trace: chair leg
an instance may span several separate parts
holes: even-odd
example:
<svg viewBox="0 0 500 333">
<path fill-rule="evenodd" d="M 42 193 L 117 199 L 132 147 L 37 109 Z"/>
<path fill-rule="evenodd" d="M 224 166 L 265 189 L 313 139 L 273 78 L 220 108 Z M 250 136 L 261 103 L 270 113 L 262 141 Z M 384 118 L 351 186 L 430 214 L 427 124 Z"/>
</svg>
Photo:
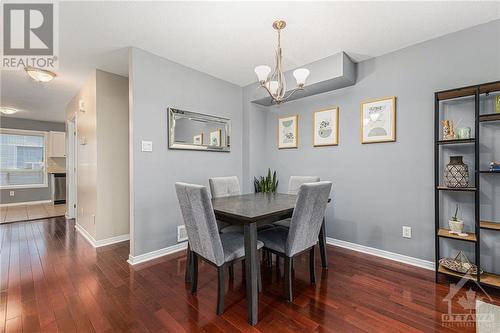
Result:
<svg viewBox="0 0 500 333">
<path fill-rule="evenodd" d="M 190 283 L 192 279 L 192 253 L 190 249 L 189 244 L 187 248 L 186 259 L 185 278 L 185 282 L 188 283 Z"/>
<path fill-rule="evenodd" d="M 272 253 L 270 251 L 266 250 L 266 258 L 267 266 L 268 268 L 272 268 Z"/>
<path fill-rule="evenodd" d="M 312 284 L 316 284 L 315 264 L 315 250 L 313 246 L 310 251 L 309 261 L 310 277 L 310 283 Z"/>
<path fill-rule="evenodd" d="M 224 302 L 225 288 L 225 284 L 224 269 L 225 265 L 223 265 L 217 268 L 218 272 L 218 288 L 217 309 L 217 315 L 220 315 L 224 313 Z M 228 266 L 231 267 L 232 265 Z"/>
<path fill-rule="evenodd" d="M 275 255 L 276 257 L 275 263 L 276 267 L 276 271 L 279 277 L 280 275 L 280 258 L 277 254 Z"/>
<path fill-rule="evenodd" d="M 196 253 L 192 251 L 191 253 L 192 253 L 191 259 L 192 261 L 191 265 L 192 267 L 192 273 L 191 280 L 192 278 L 191 285 L 191 292 L 192 294 L 196 294 L 197 290 L 198 276 L 198 260 L 197 255 Z"/>
<path fill-rule="evenodd" d="M 293 258 L 285 256 L 284 262 L 285 280 L 285 297 L 289 302 L 293 302 L 292 281 L 292 266 Z"/>
<path fill-rule="evenodd" d="M 234 264 L 232 263 L 230 263 L 228 267 L 229 277 L 232 281 L 234 278 Z"/>
<path fill-rule="evenodd" d="M 258 272 L 257 271 L 258 275 L 258 291 L 259 293 L 262 292 L 262 282 L 261 269 L 261 265 L 259 262 L 257 266 Z"/>
</svg>

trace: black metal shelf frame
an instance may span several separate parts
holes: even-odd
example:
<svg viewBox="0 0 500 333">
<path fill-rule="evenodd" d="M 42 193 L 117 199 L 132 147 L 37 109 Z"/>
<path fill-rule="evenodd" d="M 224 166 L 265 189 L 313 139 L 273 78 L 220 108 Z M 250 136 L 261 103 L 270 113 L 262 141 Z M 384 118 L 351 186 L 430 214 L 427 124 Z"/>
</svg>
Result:
<svg viewBox="0 0 500 333">
<path fill-rule="evenodd" d="M 453 144 L 474 144 L 474 158 L 475 164 L 474 168 L 475 190 L 462 190 L 465 192 L 470 192 L 474 193 L 474 201 L 475 205 L 474 210 L 474 233 L 476 238 L 475 247 L 475 264 L 479 267 L 481 266 L 480 259 L 480 235 L 481 231 L 480 220 L 480 177 L 481 173 L 500 173 L 484 170 L 479 170 L 480 148 L 480 123 L 486 121 L 494 121 L 499 120 L 497 116 L 492 114 L 484 115 L 480 115 L 480 95 L 492 89 L 498 90 L 500 86 L 500 81 L 438 92 L 435 93 L 435 120 L 434 137 L 435 135 L 434 155 L 435 173 L 434 171 L 435 183 L 435 276 L 436 282 L 438 282 L 439 272 L 440 248 L 440 239 L 445 237 L 439 237 L 440 221 L 440 191 L 454 190 L 445 188 L 440 183 L 440 173 L 441 169 L 440 162 L 440 149 L 446 145 Z M 440 122 L 440 101 L 463 97 L 467 96 L 474 98 L 475 128 L 476 138 L 460 140 L 440 140 L 441 129 Z M 481 282 L 481 277 L 478 270 L 476 278 L 478 282 Z"/>
</svg>

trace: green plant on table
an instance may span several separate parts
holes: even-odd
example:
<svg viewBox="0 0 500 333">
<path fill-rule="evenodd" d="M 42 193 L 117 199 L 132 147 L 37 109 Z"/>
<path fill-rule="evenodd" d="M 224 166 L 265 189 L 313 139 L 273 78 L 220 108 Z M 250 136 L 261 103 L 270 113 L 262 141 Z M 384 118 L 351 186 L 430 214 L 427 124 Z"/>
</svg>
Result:
<svg viewBox="0 0 500 333">
<path fill-rule="evenodd" d="M 260 178 L 254 177 L 254 183 L 255 193 L 264 192 L 270 192 L 275 193 L 277 190 L 278 185 L 278 181 L 276 177 L 276 172 L 275 170 L 272 174 L 270 169 L 269 167 L 267 177 L 262 176 L 258 177 Z"/>
<path fill-rule="evenodd" d="M 457 203 L 455 212 L 454 216 L 451 217 L 451 220 L 454 221 L 458 221 L 457 215 L 459 210 L 459 203 L 458 205 Z"/>
</svg>

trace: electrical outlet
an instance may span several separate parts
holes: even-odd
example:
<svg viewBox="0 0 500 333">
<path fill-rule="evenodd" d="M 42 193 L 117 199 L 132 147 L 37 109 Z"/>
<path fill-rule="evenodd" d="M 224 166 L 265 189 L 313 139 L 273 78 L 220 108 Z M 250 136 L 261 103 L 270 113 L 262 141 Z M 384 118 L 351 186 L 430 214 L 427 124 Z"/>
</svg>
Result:
<svg viewBox="0 0 500 333">
<path fill-rule="evenodd" d="M 152 152 L 153 150 L 153 142 L 151 141 L 144 141 L 144 139 L 141 143 L 141 151 L 144 152 Z"/>
<path fill-rule="evenodd" d="M 14 197 L 15 195 L 15 191 L 10 191 L 9 193 L 10 197 Z"/>
<path fill-rule="evenodd" d="M 403 226 L 402 237 L 405 238 L 412 238 L 412 228 L 408 226 Z"/>
<path fill-rule="evenodd" d="M 179 225 L 177 228 L 177 241 L 180 242 L 188 240 L 187 232 L 185 226 L 186 225 Z"/>
</svg>

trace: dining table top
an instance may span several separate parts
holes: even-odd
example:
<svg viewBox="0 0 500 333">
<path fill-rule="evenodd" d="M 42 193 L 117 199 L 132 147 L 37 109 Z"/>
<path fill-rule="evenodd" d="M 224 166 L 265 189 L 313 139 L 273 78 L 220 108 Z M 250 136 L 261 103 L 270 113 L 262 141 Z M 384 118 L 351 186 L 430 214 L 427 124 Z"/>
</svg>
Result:
<svg viewBox="0 0 500 333">
<path fill-rule="evenodd" d="M 264 220 L 271 217 L 291 215 L 294 209 L 297 199 L 297 195 L 278 193 L 253 193 L 226 197 L 213 198 L 212 203 L 215 215 L 220 219 L 242 224 L 248 223 L 252 223 Z"/>
</svg>

